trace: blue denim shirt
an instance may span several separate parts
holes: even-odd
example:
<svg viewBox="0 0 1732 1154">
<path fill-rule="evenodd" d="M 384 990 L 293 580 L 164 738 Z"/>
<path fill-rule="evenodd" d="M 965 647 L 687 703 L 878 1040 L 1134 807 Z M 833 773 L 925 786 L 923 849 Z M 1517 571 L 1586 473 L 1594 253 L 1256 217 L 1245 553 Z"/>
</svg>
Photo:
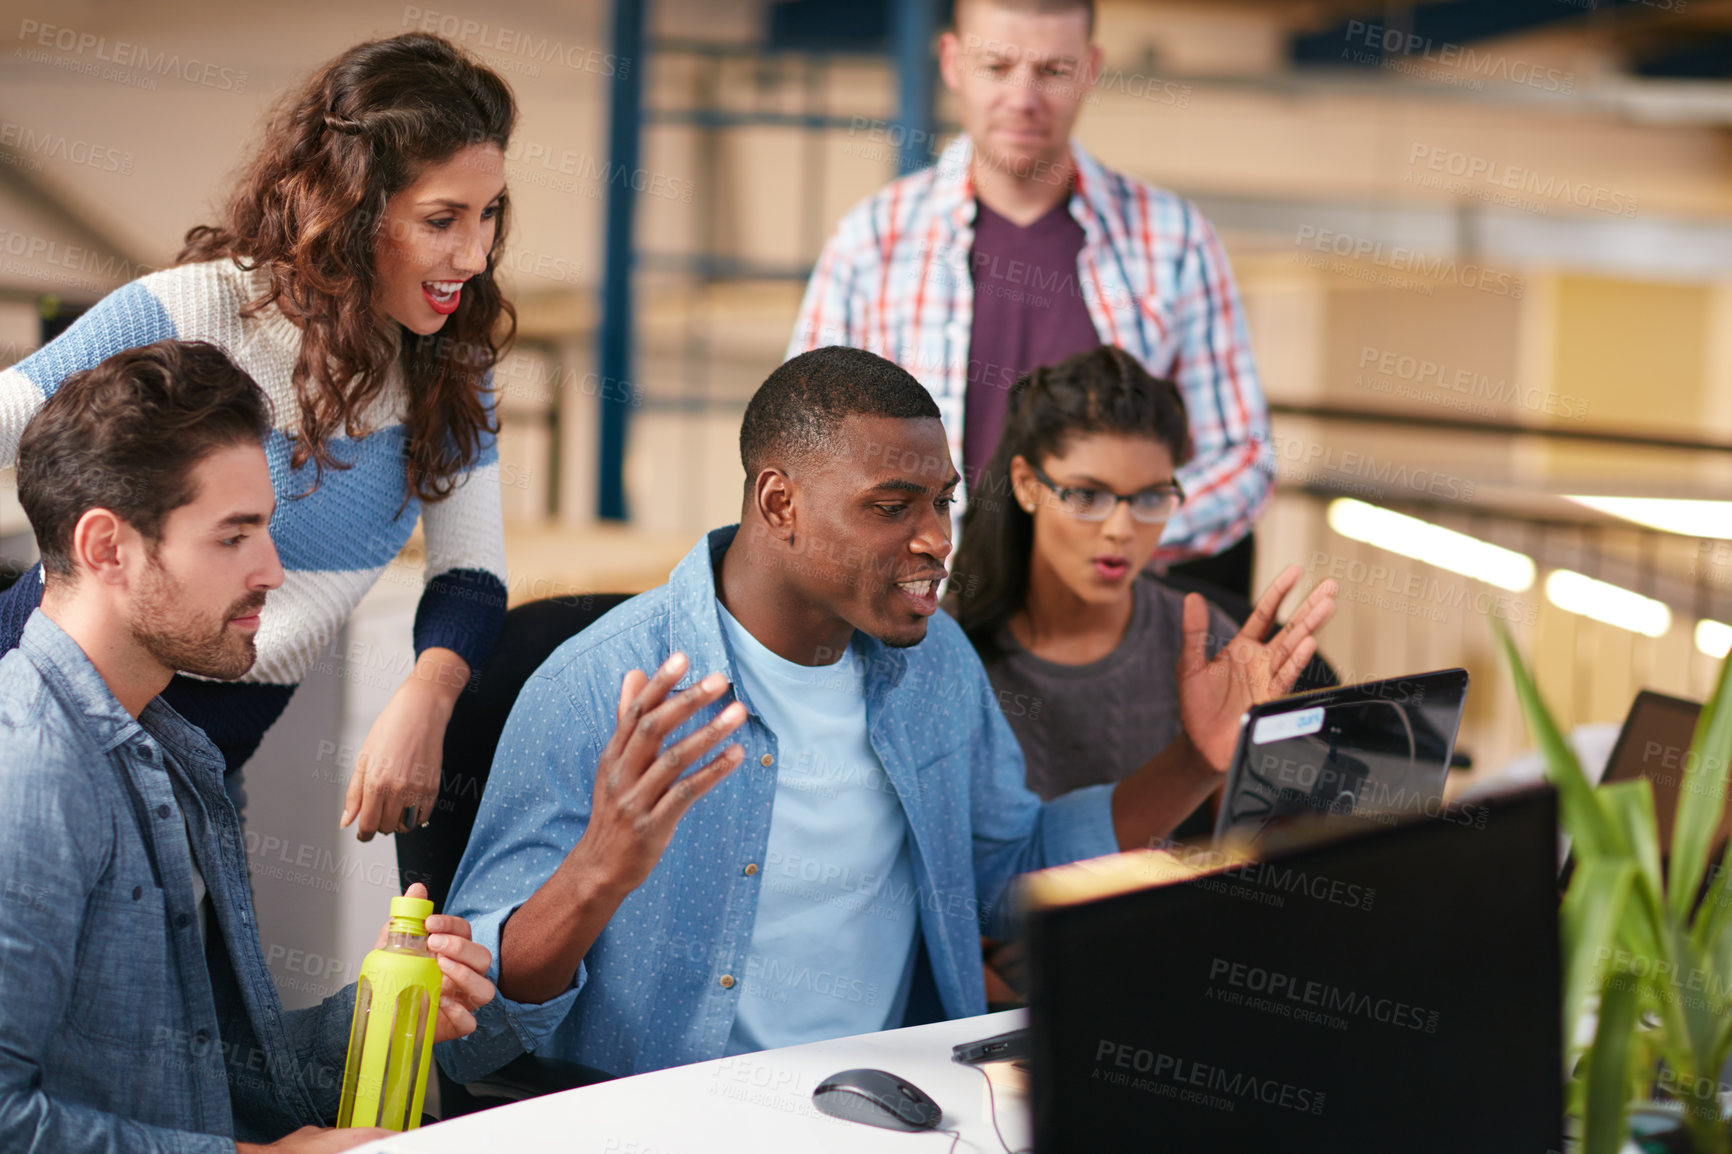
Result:
<svg viewBox="0 0 1732 1154">
<path fill-rule="evenodd" d="M 709 533 L 676 567 L 667 583 L 620 606 L 556 650 L 526 683 L 505 726 L 471 839 L 454 881 L 449 910 L 471 920 L 475 938 L 493 952 L 495 981 L 502 923 L 553 873 L 586 828 L 598 760 L 614 729 L 621 677 L 634 667 L 651 673 L 676 650 L 691 658 L 681 689 L 713 671 L 725 671 L 750 716 L 736 734 L 746 753 L 743 764 L 687 812 L 649 880 L 624 901 L 563 994 L 540 1005 L 515 1004 L 501 996 L 479 1013 L 477 1031 L 437 1053 L 448 1074 L 467 1082 L 529 1049 L 622 1075 L 723 1057 L 740 999 L 760 888 L 771 874 L 764 862 L 776 785 L 777 740 L 745 695 L 720 621 L 714 571 L 737 529 Z M 986 1012 L 979 934 L 997 918 L 1006 886 L 1019 872 L 1116 851 L 1108 785 L 1082 789 L 1045 805 L 1025 788 L 1022 756 L 974 650 L 952 618 L 939 612 L 919 645 L 897 650 L 857 633 L 865 662 L 869 737 L 907 815 L 921 936 L 945 1015 L 957 1017 Z M 670 744 L 710 720 L 726 697 L 668 737 Z"/>
<path fill-rule="evenodd" d="M 0 1149 L 69 1152 L 209 1151 L 233 1154 L 233 1141 L 270 1141 L 299 1126 L 330 1121 L 337 1113 L 353 986 L 311 1009 L 285 1014 L 266 967 L 257 931 L 239 822 L 223 788 L 223 761 L 215 745 L 158 698 L 135 721 L 119 703 L 77 643 L 38 609 L 28 621 L 18 648 L 0 660 L 0 919 Z M 209 889 L 209 945 L 201 940 L 192 886 L 194 857 Z"/>
</svg>

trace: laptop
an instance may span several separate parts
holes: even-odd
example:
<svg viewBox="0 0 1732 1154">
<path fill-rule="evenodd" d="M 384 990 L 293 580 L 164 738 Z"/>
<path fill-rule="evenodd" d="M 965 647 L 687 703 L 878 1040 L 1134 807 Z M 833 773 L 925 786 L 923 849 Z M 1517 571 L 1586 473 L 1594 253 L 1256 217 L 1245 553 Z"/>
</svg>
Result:
<svg viewBox="0 0 1732 1154">
<path fill-rule="evenodd" d="M 1238 742 L 1222 794 L 1214 835 L 1217 844 L 1231 837 L 1254 844 L 1278 828 L 1303 818 L 1322 815 L 1338 826 L 1391 821 L 1397 815 L 1438 816 L 1468 686 L 1468 672 L 1456 668 L 1298 694 L 1253 706 L 1242 719 Z"/>
<path fill-rule="evenodd" d="M 1686 768 L 1695 768 L 1688 755 L 1702 704 L 1644 689 L 1635 697 L 1607 763 L 1601 784 L 1648 778 L 1652 790 L 1661 858 L 1669 856 L 1679 790 Z M 1728 807 L 1711 842 L 1716 857 L 1732 830 L 1732 807 Z"/>
<path fill-rule="evenodd" d="M 1029 908 L 1025 925 L 1030 975 L 1030 1098 L 1038 1153 L 1289 1151 L 1543 1154 L 1562 1149 L 1561 970 L 1555 869 L 1556 797 L 1544 785 L 1484 801 L 1474 824 L 1411 817 L 1343 832 L 1326 818 L 1292 824 L 1281 836 L 1297 843 L 1251 862 L 1168 883 L 1070 894 Z M 1307 824 L 1327 827 L 1320 838 L 1299 841 Z"/>
</svg>

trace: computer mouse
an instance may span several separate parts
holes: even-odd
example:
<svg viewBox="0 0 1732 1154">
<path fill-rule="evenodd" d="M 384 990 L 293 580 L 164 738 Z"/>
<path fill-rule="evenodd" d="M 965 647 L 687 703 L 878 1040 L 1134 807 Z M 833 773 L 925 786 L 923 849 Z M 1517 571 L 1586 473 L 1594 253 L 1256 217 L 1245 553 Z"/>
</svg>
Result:
<svg viewBox="0 0 1732 1154">
<path fill-rule="evenodd" d="M 830 1076 L 822 1081 L 813 1092 L 814 1105 L 822 1112 L 848 1120 L 895 1130 L 914 1131 L 935 1128 L 942 1117 L 942 1109 L 919 1088 L 892 1073 L 877 1069 L 849 1069 Z"/>
</svg>

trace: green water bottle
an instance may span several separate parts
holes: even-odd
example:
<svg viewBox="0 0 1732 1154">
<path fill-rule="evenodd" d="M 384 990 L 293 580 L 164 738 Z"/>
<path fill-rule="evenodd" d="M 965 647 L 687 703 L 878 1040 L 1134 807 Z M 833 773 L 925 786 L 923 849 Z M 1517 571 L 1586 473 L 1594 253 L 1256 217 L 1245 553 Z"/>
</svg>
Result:
<svg viewBox="0 0 1732 1154">
<path fill-rule="evenodd" d="M 433 913 L 434 903 L 423 898 L 393 897 L 387 944 L 368 953 L 360 971 L 337 1127 L 378 1127 L 401 1132 L 419 1127 L 437 1021 L 442 972 L 427 945 L 426 917 Z"/>
</svg>

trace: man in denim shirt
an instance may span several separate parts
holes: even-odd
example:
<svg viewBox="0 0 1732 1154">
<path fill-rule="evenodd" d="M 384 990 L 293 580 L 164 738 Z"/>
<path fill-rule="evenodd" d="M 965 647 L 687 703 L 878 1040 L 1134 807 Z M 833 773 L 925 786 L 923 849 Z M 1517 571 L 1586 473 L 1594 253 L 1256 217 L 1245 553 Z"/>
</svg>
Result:
<svg viewBox="0 0 1732 1154">
<path fill-rule="evenodd" d="M 42 555 L 47 588 L 16 649 L 0 665 L 0 932 L 0 1150 L 241 1152 L 277 1138 L 273 1150 L 343 1150 L 384 1132 L 318 1130 L 337 1114 L 354 986 L 307 1010 L 284 1013 L 265 965 L 253 912 L 239 820 L 223 789 L 223 760 L 216 746 L 157 697 L 175 671 L 232 679 L 252 666 L 259 609 L 284 576 L 267 529 L 275 504 L 263 443 L 269 432 L 268 403 L 257 385 L 212 345 L 166 341 L 123 352 L 67 380 L 26 428 L 20 443 L 17 485 Z M 429 918 L 430 943 L 446 975 L 438 1037 L 449 1038 L 473 1028 L 472 1011 L 491 997 L 487 957 L 459 918 Z"/>
<path fill-rule="evenodd" d="M 559 648 L 527 682 L 508 720 L 450 903 L 497 958 L 500 998 L 480 1014 L 476 1032 L 439 1054 L 449 1074 L 466 1081 L 529 1049 L 621 1074 L 986 1010 L 978 937 L 1001 919 L 1003 892 L 1017 873 L 1147 843 L 1170 830 L 1218 784 L 1221 774 L 1184 741 L 1129 778 L 1042 803 L 1025 788 L 1023 760 L 972 645 L 936 603 L 950 545 L 949 505 L 958 479 L 933 399 L 906 371 L 867 351 L 830 347 L 799 355 L 774 372 L 747 408 L 740 439 L 747 480 L 741 525 L 711 532 L 674 570 L 668 583 L 626 603 Z M 1258 678 L 1309 660 L 1318 615 L 1308 612 L 1266 647 L 1247 642 L 1204 681 L 1214 710 L 1235 719 L 1252 700 Z M 736 730 L 740 739 L 690 775 L 684 769 Z M 1205 613 L 1185 640 L 1188 656 L 1202 661 Z"/>
</svg>

